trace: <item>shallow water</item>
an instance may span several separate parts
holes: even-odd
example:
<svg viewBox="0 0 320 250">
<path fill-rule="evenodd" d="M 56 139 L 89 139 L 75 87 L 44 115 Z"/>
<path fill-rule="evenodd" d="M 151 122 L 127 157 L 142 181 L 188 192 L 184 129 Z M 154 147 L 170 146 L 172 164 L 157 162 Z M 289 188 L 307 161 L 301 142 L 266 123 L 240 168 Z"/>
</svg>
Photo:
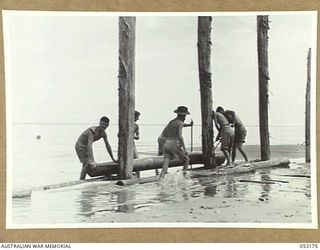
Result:
<svg viewBox="0 0 320 250">
<path fill-rule="evenodd" d="M 152 212 L 154 208 L 160 208 L 165 211 L 169 205 L 177 205 L 192 202 L 196 205 L 203 199 L 212 199 L 212 205 L 220 198 L 253 201 L 258 201 L 262 199 L 266 202 L 278 200 L 289 203 L 301 200 L 309 210 L 310 204 L 310 178 L 296 178 L 281 176 L 292 173 L 306 173 L 310 175 L 310 166 L 306 164 L 296 164 L 292 163 L 290 169 L 278 169 L 260 170 L 255 173 L 235 176 L 190 178 L 186 180 L 181 176 L 180 168 L 171 168 L 163 183 L 150 183 L 119 187 L 113 183 L 105 182 L 92 182 L 58 189 L 46 190 L 39 190 L 43 186 L 57 183 L 74 181 L 78 179 L 81 166 L 74 151 L 75 140 L 84 128 L 93 124 L 83 125 L 15 125 L 13 132 L 12 164 L 7 165 L 9 198 L 10 196 L 10 188 L 13 192 L 32 189 L 31 197 L 7 199 L 8 207 L 7 214 L 10 227 L 59 227 L 67 224 L 71 227 L 76 227 L 85 221 L 86 226 L 92 223 L 99 223 L 126 222 L 133 221 L 133 216 L 151 214 L 143 218 L 135 218 L 135 221 L 144 222 L 159 220 L 164 221 L 173 221 L 165 216 L 160 217 Z M 157 151 L 156 136 L 161 133 L 162 126 L 141 126 L 141 140 L 135 142 L 141 157 L 155 156 Z M 297 136 L 296 130 L 286 129 L 273 130 L 282 136 L 281 142 L 286 143 L 303 140 L 303 136 Z M 94 142 L 94 153 L 97 162 L 103 162 L 110 161 L 102 141 Z M 261 180 L 261 176 L 267 175 L 272 179 L 286 180 L 290 183 L 261 184 L 244 182 L 239 180 Z M 109 140 L 115 155 L 117 126 L 111 125 L 107 130 Z M 256 127 L 248 129 L 248 144 L 255 144 L 258 131 Z M 195 127 L 193 147 L 200 146 L 200 127 Z M 189 130 L 185 129 L 184 136 L 187 147 L 191 146 Z M 154 170 L 141 172 L 141 177 L 153 176 Z M 223 217 L 217 221 L 227 221 Z M 37 135 L 41 135 L 41 139 L 37 139 Z M 310 221 L 310 215 L 305 221 Z"/>
<path fill-rule="evenodd" d="M 126 186 L 117 186 L 114 182 L 100 181 L 62 188 L 49 190 L 33 190 L 31 197 L 14 199 L 12 205 L 12 224 L 18 227 L 42 227 L 49 224 L 54 227 L 67 224 L 75 226 L 81 223 L 102 223 L 125 222 L 120 215 L 142 213 L 151 209 L 155 206 L 162 206 L 165 210 L 167 205 L 177 204 L 189 201 L 196 203 L 201 199 L 212 199 L 214 205 L 217 198 L 233 199 L 250 201 L 279 202 L 292 202 L 305 201 L 306 205 L 310 207 L 311 198 L 310 187 L 310 178 L 285 176 L 295 174 L 310 175 L 309 164 L 291 163 L 289 168 L 261 169 L 254 173 L 230 176 L 191 178 L 184 178 L 179 168 L 173 168 L 162 182 L 142 184 L 137 184 Z M 274 184 L 267 184 L 244 182 L 250 180 L 260 181 L 265 179 L 274 180 Z M 311 222 L 311 210 L 310 217 L 305 222 Z M 221 218 L 222 223 L 227 218 Z"/>
</svg>

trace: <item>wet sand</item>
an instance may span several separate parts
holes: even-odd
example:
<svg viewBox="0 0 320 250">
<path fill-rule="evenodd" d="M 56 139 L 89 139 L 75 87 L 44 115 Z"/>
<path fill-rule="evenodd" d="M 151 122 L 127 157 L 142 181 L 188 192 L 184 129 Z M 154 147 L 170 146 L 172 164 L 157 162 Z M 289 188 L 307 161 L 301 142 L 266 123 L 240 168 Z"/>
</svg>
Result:
<svg viewBox="0 0 320 250">
<path fill-rule="evenodd" d="M 237 227 L 238 223 L 242 227 L 239 223 L 248 223 L 249 227 L 261 227 L 258 223 L 266 223 L 263 227 L 276 227 L 274 223 L 282 223 L 282 227 L 287 227 L 300 228 L 299 223 L 311 223 L 312 219 L 311 204 L 310 177 L 310 164 L 303 163 L 304 151 L 304 146 L 298 145 L 281 145 L 277 146 L 271 146 L 271 159 L 287 157 L 291 160 L 290 168 L 282 169 L 267 170 L 262 169 L 256 172 L 250 179 L 261 180 L 260 177 L 264 175 L 271 179 L 276 180 L 275 184 L 268 184 L 241 182 L 240 180 L 246 179 L 246 174 L 233 177 L 231 186 L 226 188 L 226 182 L 222 183 L 214 187 L 214 191 L 212 195 L 208 194 L 204 196 L 196 198 L 188 199 L 178 202 L 161 203 L 154 206 L 136 208 L 133 212 L 129 213 L 95 214 L 95 221 L 118 223 L 121 222 L 143 223 L 147 222 L 162 223 L 172 223 L 176 222 L 195 223 L 195 227 L 201 223 L 212 223 L 206 225 L 211 226 L 219 227 L 219 225 Z M 259 158 L 260 152 L 258 146 L 246 146 L 245 148 L 251 160 Z M 238 193 L 243 193 L 243 195 L 233 195 L 234 191 L 230 196 L 215 195 L 225 188 L 238 189 Z M 237 159 L 242 160 L 240 155 Z"/>
</svg>

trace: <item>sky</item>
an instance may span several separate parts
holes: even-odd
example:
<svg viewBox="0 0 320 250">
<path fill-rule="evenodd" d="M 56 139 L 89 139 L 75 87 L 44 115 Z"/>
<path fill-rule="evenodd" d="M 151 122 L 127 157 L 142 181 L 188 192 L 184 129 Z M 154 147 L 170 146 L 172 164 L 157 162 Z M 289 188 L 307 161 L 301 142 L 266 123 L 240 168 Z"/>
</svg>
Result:
<svg viewBox="0 0 320 250">
<path fill-rule="evenodd" d="M 111 124 L 118 124 L 118 16 L 104 13 L 91 14 L 60 12 L 4 12 L 5 65 L 7 102 L 13 123 L 91 123 L 96 124 L 101 116 L 106 115 L 111 119 Z M 193 13 L 187 16 L 172 13 L 169 15 L 138 15 L 136 19 L 135 82 L 135 94 L 136 110 L 141 111 L 140 124 L 165 124 L 176 115 L 172 112 L 177 106 L 184 105 L 188 107 L 191 114 L 186 121 L 193 119 L 196 124 L 201 124 L 201 114 L 197 54 L 197 16 Z M 259 125 L 258 105 L 258 79 L 256 13 L 250 13 L 238 15 L 231 14 L 217 15 L 212 13 L 212 91 L 214 108 L 219 106 L 236 111 L 246 125 Z M 287 14 L 274 12 L 269 14 L 270 27 L 269 34 L 269 71 L 270 75 L 269 124 L 279 126 L 303 126 L 305 114 L 305 93 L 307 77 L 307 54 L 310 46 L 315 53 L 315 29 L 312 16 L 309 12 Z"/>
</svg>

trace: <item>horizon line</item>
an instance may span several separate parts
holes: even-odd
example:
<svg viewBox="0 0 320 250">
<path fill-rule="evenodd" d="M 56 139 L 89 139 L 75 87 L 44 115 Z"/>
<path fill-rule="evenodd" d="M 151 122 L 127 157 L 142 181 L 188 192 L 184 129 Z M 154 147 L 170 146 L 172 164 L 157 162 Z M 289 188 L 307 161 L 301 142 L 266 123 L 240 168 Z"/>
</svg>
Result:
<svg viewBox="0 0 320 250">
<path fill-rule="evenodd" d="M 94 123 L 84 122 L 65 122 L 67 123 L 61 122 L 14 122 L 11 124 L 16 125 L 91 125 Z M 139 126 L 164 126 L 168 123 L 159 124 L 155 123 L 139 123 Z M 270 125 L 270 127 L 306 127 L 303 125 Z M 259 127 L 259 125 L 255 124 L 248 124 L 250 125 L 245 125 L 245 127 Z M 114 124 L 110 124 L 110 126 L 118 126 L 118 123 L 112 123 Z M 195 122 L 193 126 L 201 126 L 201 124 L 197 124 Z"/>
</svg>

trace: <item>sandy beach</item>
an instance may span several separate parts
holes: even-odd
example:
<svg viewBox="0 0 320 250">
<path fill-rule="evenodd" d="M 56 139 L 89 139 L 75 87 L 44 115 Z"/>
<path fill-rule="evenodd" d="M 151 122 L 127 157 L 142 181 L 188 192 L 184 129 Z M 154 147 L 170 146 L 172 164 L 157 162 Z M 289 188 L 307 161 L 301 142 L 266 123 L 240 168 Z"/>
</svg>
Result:
<svg viewBox="0 0 320 250">
<path fill-rule="evenodd" d="M 182 201 L 176 202 L 165 202 L 152 206 L 141 207 L 137 208 L 132 212 L 121 213 L 121 212 L 108 214 L 104 213 L 97 213 L 93 216 L 95 221 L 117 223 L 150 223 L 176 223 L 192 223 L 189 225 L 199 226 L 199 223 L 208 223 L 207 227 L 230 227 L 234 227 L 246 225 L 249 227 L 260 227 L 260 223 L 264 223 L 263 227 L 277 227 L 276 224 L 281 223 L 283 227 L 301 227 L 297 224 L 311 223 L 312 218 L 311 203 L 310 176 L 310 165 L 303 162 L 304 152 L 304 147 L 299 145 L 280 145 L 278 146 L 271 146 L 271 151 L 272 159 L 287 157 L 291 160 L 290 168 L 285 168 L 263 169 L 259 170 L 253 175 L 245 174 L 217 179 L 212 179 L 212 182 L 204 191 L 206 195 L 192 198 L 187 198 Z M 259 159 L 259 150 L 258 146 L 246 146 L 245 148 L 249 155 L 250 159 Z M 247 181 L 260 181 L 266 177 L 275 182 L 273 184 L 253 183 Z M 91 217 L 83 222 L 90 222 L 93 218 Z M 178 191 L 173 188 L 172 192 Z M 199 181 L 201 184 L 201 177 Z"/>
</svg>

